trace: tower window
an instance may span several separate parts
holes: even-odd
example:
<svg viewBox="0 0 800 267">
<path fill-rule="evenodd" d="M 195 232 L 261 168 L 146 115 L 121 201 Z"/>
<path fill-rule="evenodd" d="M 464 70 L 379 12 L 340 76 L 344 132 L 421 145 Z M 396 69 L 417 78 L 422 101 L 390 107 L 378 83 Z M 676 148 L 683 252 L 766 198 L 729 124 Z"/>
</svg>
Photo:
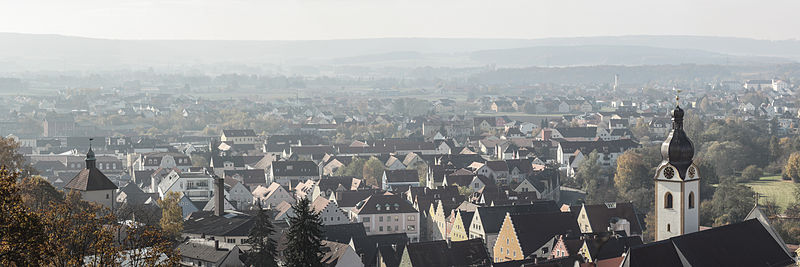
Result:
<svg viewBox="0 0 800 267">
<path fill-rule="evenodd" d="M 692 192 L 690 192 L 688 198 L 688 207 L 689 209 L 693 209 L 695 205 L 694 203 L 695 201 L 694 193 Z"/>
<path fill-rule="evenodd" d="M 669 224 L 667 224 L 667 232 L 670 232 L 671 230 L 671 225 Z"/>
<path fill-rule="evenodd" d="M 672 193 L 667 192 L 665 195 L 664 206 L 664 208 L 668 209 L 672 209 L 673 207 L 673 198 L 671 194 Z"/>
</svg>

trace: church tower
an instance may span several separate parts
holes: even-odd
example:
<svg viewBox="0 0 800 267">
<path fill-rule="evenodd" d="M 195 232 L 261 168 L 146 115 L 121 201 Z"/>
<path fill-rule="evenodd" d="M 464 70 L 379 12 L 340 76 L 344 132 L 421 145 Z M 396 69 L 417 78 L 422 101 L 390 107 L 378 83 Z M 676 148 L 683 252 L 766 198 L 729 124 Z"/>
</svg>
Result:
<svg viewBox="0 0 800 267">
<path fill-rule="evenodd" d="M 655 239 L 658 241 L 681 235 L 699 231 L 699 180 L 700 176 L 693 162 L 694 149 L 692 144 L 683 129 L 683 123 L 684 111 L 677 105 L 672 112 L 672 129 L 668 136 L 661 146 L 662 162 L 659 166 L 655 175 Z"/>
</svg>

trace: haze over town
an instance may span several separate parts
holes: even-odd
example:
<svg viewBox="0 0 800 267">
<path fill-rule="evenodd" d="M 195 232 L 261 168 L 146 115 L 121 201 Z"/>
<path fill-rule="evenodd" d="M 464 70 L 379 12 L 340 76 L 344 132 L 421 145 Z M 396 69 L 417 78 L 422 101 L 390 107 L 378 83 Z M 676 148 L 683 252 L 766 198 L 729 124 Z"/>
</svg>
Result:
<svg viewBox="0 0 800 267">
<path fill-rule="evenodd" d="M 0 224 L 0 266 L 721 266 L 795 266 L 800 248 L 800 82 L 800 20 L 793 19 L 800 1 L 476 1 L 426 1 L 306 0 L 284 1 L 158 1 L 37 0 L 0 3 L 0 115 Z"/>
</svg>

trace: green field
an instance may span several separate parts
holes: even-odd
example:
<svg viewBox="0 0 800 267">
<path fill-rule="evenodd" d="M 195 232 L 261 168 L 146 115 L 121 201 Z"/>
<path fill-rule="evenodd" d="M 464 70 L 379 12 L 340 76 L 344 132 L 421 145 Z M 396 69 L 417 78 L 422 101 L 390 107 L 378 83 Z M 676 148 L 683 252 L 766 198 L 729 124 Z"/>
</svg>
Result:
<svg viewBox="0 0 800 267">
<path fill-rule="evenodd" d="M 781 179 L 781 176 L 765 176 L 756 181 L 744 183 L 749 186 L 756 192 L 764 196 L 765 196 L 762 201 L 766 200 L 775 201 L 777 205 L 784 209 L 790 205 L 793 201 L 795 184 L 791 181 L 785 181 Z"/>
</svg>

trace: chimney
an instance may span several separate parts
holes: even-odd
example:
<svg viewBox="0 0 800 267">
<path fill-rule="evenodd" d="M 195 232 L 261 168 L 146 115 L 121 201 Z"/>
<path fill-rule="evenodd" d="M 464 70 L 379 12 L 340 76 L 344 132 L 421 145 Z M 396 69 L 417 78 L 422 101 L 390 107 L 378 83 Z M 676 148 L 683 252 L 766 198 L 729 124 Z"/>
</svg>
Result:
<svg viewBox="0 0 800 267">
<path fill-rule="evenodd" d="M 219 250 L 219 240 L 214 240 L 214 246 L 215 250 Z"/>
<path fill-rule="evenodd" d="M 214 175 L 215 190 L 214 195 L 215 196 L 213 201 L 215 201 L 214 214 L 216 216 L 224 216 L 224 180 L 218 176 Z"/>
</svg>

